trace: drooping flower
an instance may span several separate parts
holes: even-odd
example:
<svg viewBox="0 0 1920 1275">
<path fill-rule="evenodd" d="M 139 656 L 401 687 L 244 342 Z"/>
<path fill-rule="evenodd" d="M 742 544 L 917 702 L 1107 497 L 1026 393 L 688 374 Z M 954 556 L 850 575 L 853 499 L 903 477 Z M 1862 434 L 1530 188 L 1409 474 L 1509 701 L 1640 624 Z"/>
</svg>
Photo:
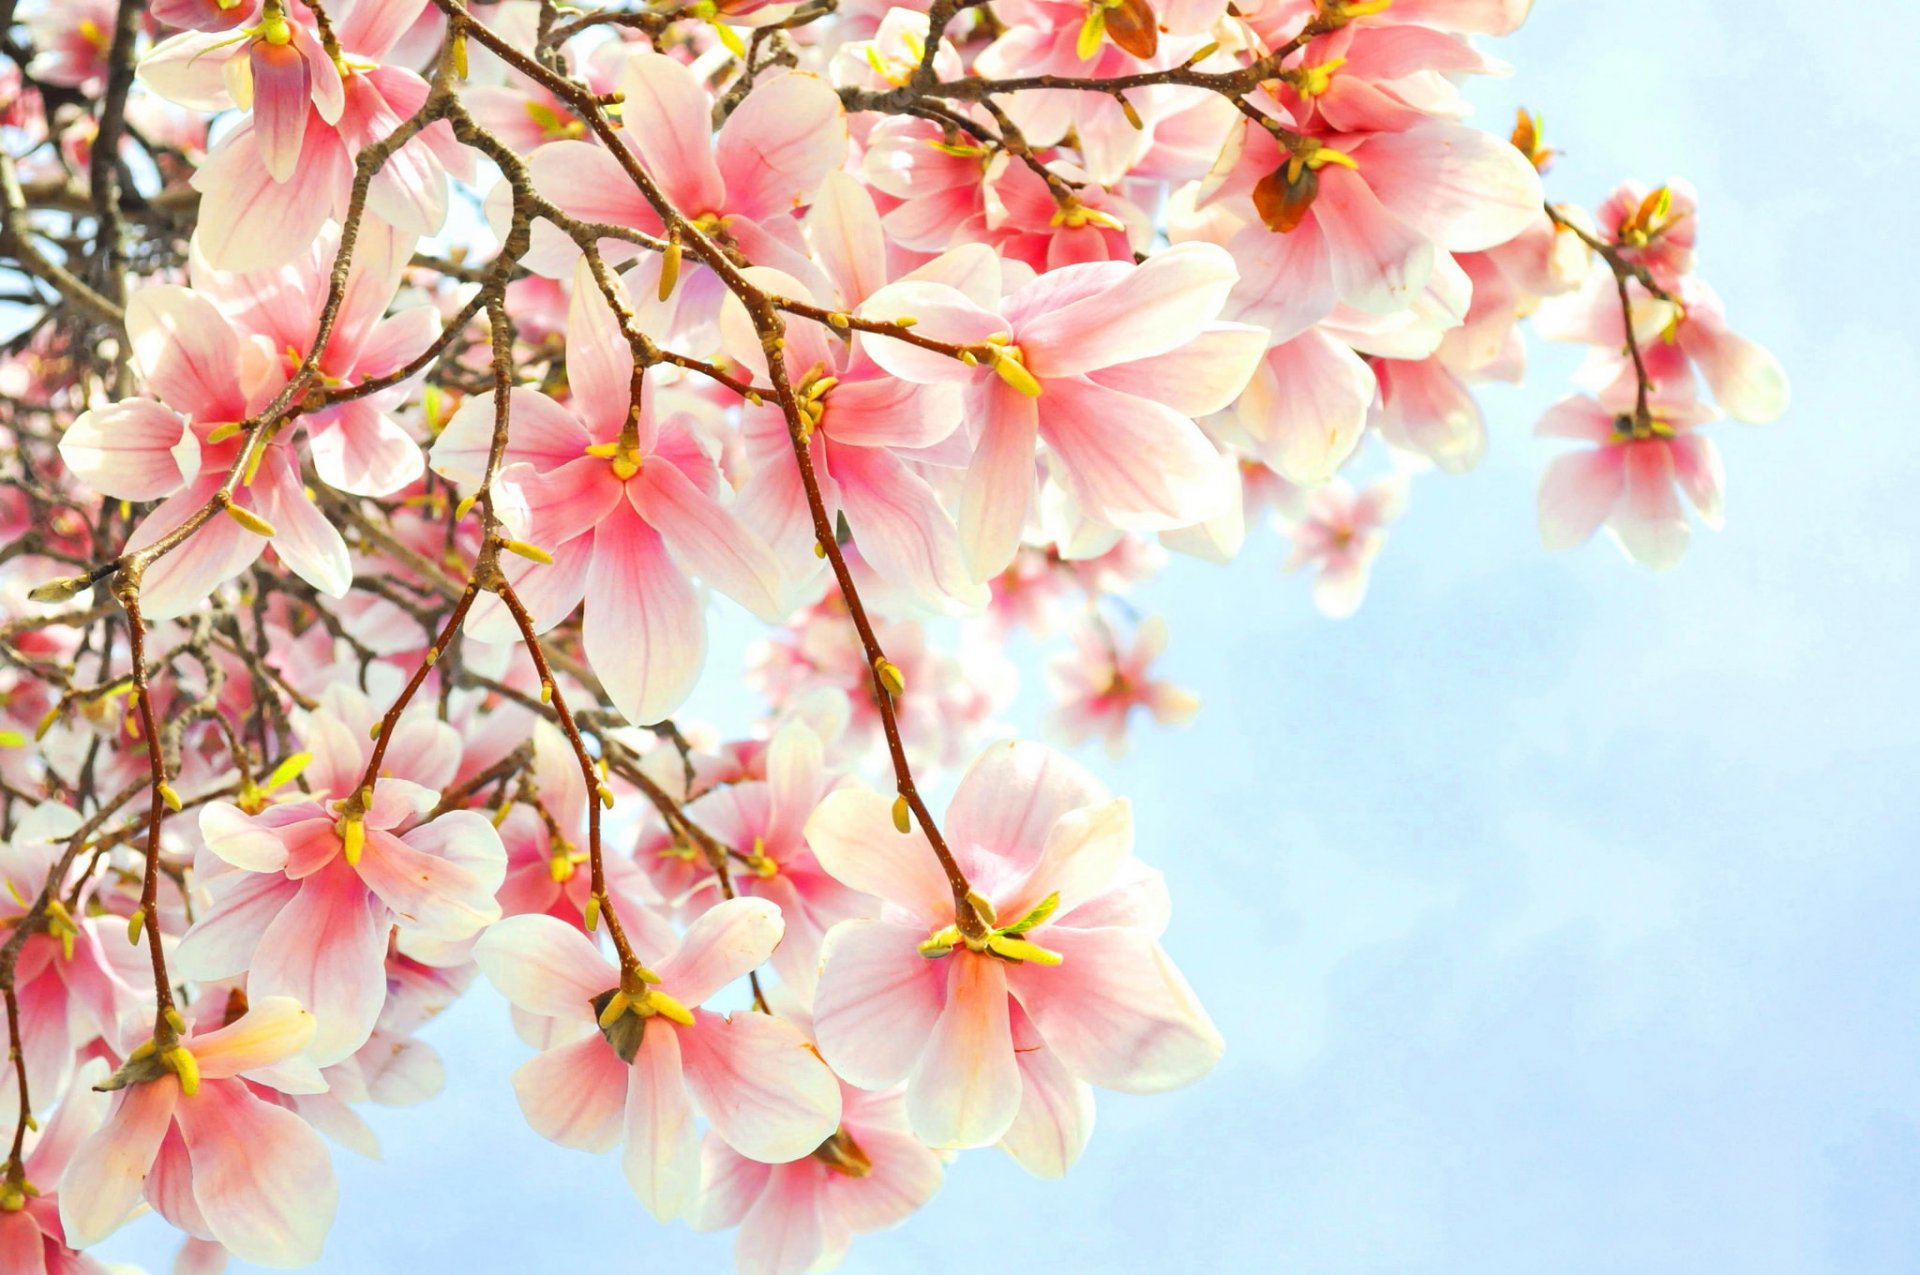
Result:
<svg viewBox="0 0 1920 1275">
<path fill-rule="evenodd" d="M 174 1225 L 191 1234 L 217 1241 L 241 1259 L 269 1266 L 302 1266 L 317 1260 L 334 1214 L 337 1192 L 327 1150 L 317 1135 L 295 1114 L 250 1092 L 247 1080 L 258 1077 L 271 1088 L 316 1091 L 326 1086 L 316 1070 L 299 1056 L 314 1034 L 314 1018 L 288 997 L 259 998 L 239 1019 L 206 1031 L 192 1028 L 159 1048 L 151 1041 L 132 1051 L 109 1084 L 118 1089 L 102 1126 L 75 1150 L 61 1182 L 60 1213 L 70 1244 L 85 1248 L 106 1237 L 129 1217 L 142 1198 Z"/>
<path fill-rule="evenodd" d="M 1190 1083 L 1211 1069 L 1223 1046 L 1216 1029 L 1156 940 L 1166 921 L 1157 876 L 1143 887 L 1131 862 L 1131 811 L 1074 763 L 1036 744 L 1009 742 L 990 746 L 962 778 L 942 825 L 946 840 L 970 883 L 982 934 L 959 929 L 951 889 L 921 831 L 899 834 L 886 796 L 852 788 L 827 797 L 806 830 L 821 864 L 848 885 L 886 900 L 879 918 L 845 921 L 828 933 L 814 1009 L 821 1053 L 847 1082 L 878 1090 L 906 1081 L 908 1118 L 916 1135 L 935 1147 L 977 1147 L 1004 1137 L 1020 1113 L 1023 1085 L 1011 1028 L 1015 1003 L 1068 1072 L 1089 1083 L 1126 1092 L 1158 1092 Z"/>
<path fill-rule="evenodd" d="M 487 931 L 474 952 L 488 979 L 522 1011 L 558 1020 L 570 1035 L 516 1071 L 514 1086 L 529 1125 L 554 1142 L 600 1153 L 624 1141 L 623 1166 L 634 1193 L 663 1221 L 690 1210 L 699 1186 L 699 1144 L 694 1122 L 696 1108 L 730 1147 L 750 1159 L 775 1164 L 808 1156 L 833 1134 L 842 1114 L 837 1082 L 792 1023 L 749 1010 L 723 1015 L 699 1006 L 765 961 L 781 938 L 779 907 L 764 899 L 737 898 L 719 903 L 691 924 L 675 947 L 637 953 L 647 966 L 622 970 L 600 952 L 588 936 L 550 916 L 509 917 Z"/>
</svg>

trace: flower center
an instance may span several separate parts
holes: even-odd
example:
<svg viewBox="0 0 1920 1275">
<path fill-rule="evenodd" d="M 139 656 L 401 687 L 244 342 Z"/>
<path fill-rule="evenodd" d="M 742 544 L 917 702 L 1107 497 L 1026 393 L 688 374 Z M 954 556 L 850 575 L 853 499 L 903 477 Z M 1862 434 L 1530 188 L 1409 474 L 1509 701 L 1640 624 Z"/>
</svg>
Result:
<svg viewBox="0 0 1920 1275">
<path fill-rule="evenodd" d="M 1059 906 L 1059 894 L 1055 890 L 1018 920 L 1008 926 L 997 926 L 992 903 L 977 894 L 970 894 L 969 898 L 987 928 L 979 938 L 964 934 L 957 923 L 935 930 L 917 948 L 924 957 L 931 960 L 947 956 L 955 947 L 964 945 L 969 951 L 1015 964 L 1059 965 L 1063 959 L 1061 954 L 1036 944 L 1022 936 L 1046 921 Z"/>
</svg>

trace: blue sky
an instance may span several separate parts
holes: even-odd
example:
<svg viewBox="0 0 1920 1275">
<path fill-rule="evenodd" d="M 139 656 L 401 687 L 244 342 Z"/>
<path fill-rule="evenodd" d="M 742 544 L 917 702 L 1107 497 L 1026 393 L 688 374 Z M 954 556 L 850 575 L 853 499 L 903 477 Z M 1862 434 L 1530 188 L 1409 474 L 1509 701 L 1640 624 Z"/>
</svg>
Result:
<svg viewBox="0 0 1920 1275">
<path fill-rule="evenodd" d="M 945 1275 L 983 1259 L 1050 1272 L 1903 1273 L 1920 1269 L 1919 925 L 1920 663 L 1914 653 L 1920 470 L 1911 441 L 1917 340 L 1908 298 L 1920 9 L 1884 0 L 1827 19 L 1803 3 L 1544 2 L 1520 36 L 1494 46 L 1519 75 L 1481 90 L 1485 124 L 1504 130 L 1516 101 L 1541 110 L 1565 159 L 1548 180 L 1554 197 L 1595 203 L 1618 177 L 1690 176 L 1703 195 L 1702 266 L 1740 329 L 1773 347 L 1795 378 L 1795 407 L 1775 426 L 1716 426 L 1729 473 L 1729 529 L 1699 535 L 1682 569 L 1660 576 L 1629 565 L 1605 544 L 1549 558 L 1533 538 L 1533 483 L 1553 448 L 1528 437 L 1532 419 L 1564 387 L 1565 355 L 1543 349 L 1528 388 L 1487 392 L 1493 454 L 1471 477 L 1423 477 L 1356 620 L 1320 620 L 1268 535 L 1230 571 L 1179 562 L 1140 599 L 1172 624 L 1168 671 L 1207 702 L 1187 732 L 1140 735 L 1124 763 L 1089 760 L 1136 804 L 1140 855 L 1167 871 L 1177 912 L 1167 943 L 1221 1023 L 1229 1054 L 1208 1082 L 1167 1098 L 1104 1097 L 1092 1148 L 1066 1182 L 1035 1183 L 993 1150 L 960 1158 L 943 1193 L 903 1230 L 857 1243 L 848 1272 Z M 338 1154 L 344 1201 L 322 1272 L 723 1271 L 728 1240 L 655 1225 L 626 1191 L 615 1162 L 549 1147 L 522 1125 L 505 1079 L 525 1054 L 484 989 L 428 1032 L 449 1061 L 448 1091 L 432 1105 L 373 1116 L 389 1147 L 379 1164 Z M 171 1246 L 150 1222 L 128 1229 L 108 1251 L 162 1269 Z M 745 720 L 737 692 L 715 685 L 697 704 L 730 727 Z M 726 683 L 744 626 L 716 643 L 712 680 Z M 1036 683 L 1017 717 L 1029 729 L 1046 706 Z"/>
</svg>

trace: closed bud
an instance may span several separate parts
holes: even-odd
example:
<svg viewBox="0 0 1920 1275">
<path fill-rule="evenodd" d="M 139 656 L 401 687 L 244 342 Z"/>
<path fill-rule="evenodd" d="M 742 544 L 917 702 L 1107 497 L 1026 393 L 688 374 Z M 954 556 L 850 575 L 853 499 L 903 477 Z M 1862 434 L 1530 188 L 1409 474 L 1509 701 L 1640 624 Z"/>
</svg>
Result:
<svg viewBox="0 0 1920 1275">
<path fill-rule="evenodd" d="M 92 582 L 87 575 L 78 575 L 44 582 L 30 590 L 28 595 L 31 601 L 53 604 L 68 601 L 90 587 Z"/>
<path fill-rule="evenodd" d="M 897 831 L 903 834 L 911 832 L 911 816 L 910 807 L 906 797 L 902 795 L 895 798 L 891 811 L 893 823 Z"/>
</svg>

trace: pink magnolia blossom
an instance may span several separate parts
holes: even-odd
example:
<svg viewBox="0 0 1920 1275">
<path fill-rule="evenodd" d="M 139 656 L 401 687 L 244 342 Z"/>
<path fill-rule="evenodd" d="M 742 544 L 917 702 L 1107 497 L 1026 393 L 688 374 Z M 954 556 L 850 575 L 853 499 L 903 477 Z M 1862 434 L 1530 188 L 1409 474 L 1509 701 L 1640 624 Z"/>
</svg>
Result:
<svg viewBox="0 0 1920 1275">
<path fill-rule="evenodd" d="M 710 128 L 710 98 L 692 70 L 664 54 L 638 49 L 628 53 L 617 80 L 623 103 L 621 139 L 682 214 L 735 244 L 759 264 L 782 268 L 806 256 L 791 214 L 810 201 L 823 179 L 845 161 L 848 131 L 839 98 L 822 79 L 798 71 L 761 78 L 716 132 Z M 589 141 L 561 140 L 543 146 L 528 159 L 532 178 L 565 211 L 575 217 L 660 232 L 661 220 L 612 154 Z M 577 251 L 541 226 L 530 263 L 562 275 L 570 270 Z M 604 247 L 613 261 L 632 252 L 611 242 Z"/>
<path fill-rule="evenodd" d="M 210 866 L 236 869 L 211 880 L 214 900 L 183 938 L 176 960 L 195 978 L 220 978 L 246 972 L 251 995 L 289 995 L 311 1009 L 318 1023 L 308 1054 L 323 1067 L 350 1056 L 367 1041 L 387 995 L 386 956 L 392 927 L 443 943 L 470 939 L 501 914 L 494 896 L 504 876 L 505 856 L 498 834 L 484 815 L 452 810 L 422 823 L 458 764 L 458 736 L 424 709 L 409 710 L 395 731 L 370 795 L 361 790 L 376 714 L 363 698 L 337 685 L 308 719 L 306 734 L 311 760 L 303 775 L 312 795 L 249 812 L 224 802 L 207 803 L 199 817 Z"/>
<path fill-rule="evenodd" d="M 978 270 L 966 291 L 948 282 L 910 280 L 879 289 L 860 310 L 871 319 L 916 318 L 915 334 L 980 349 L 978 371 L 953 358 L 886 336 L 871 336 L 864 346 L 874 361 L 897 377 L 922 383 L 971 382 L 966 415 L 976 428 L 973 457 L 960 498 L 959 525 L 968 568 L 979 581 L 999 573 L 1014 556 L 1032 505 L 1037 441 L 1046 442 L 1080 511 L 1090 519 L 1124 529 L 1157 530 L 1197 523 L 1221 511 L 1230 497 L 1230 474 L 1192 419 L 1228 405 L 1245 384 L 1266 338 L 1259 329 L 1215 320 L 1236 277 L 1231 258 L 1212 244 L 1186 244 L 1161 252 L 1137 268 L 1112 261 L 1062 267 L 1000 298 L 997 278 Z"/>
<path fill-rule="evenodd" d="M 1140 621 L 1129 642 L 1122 642 L 1105 621 L 1093 617 L 1075 630 L 1072 650 L 1050 666 L 1050 678 L 1058 704 L 1049 717 L 1049 728 L 1071 747 L 1094 737 L 1102 739 L 1109 757 L 1124 755 L 1132 710 L 1140 707 L 1162 726 L 1182 725 L 1193 719 L 1200 706 L 1196 695 L 1151 675 L 1150 666 L 1164 652 L 1167 640 L 1165 619 L 1152 616 Z"/>
<path fill-rule="evenodd" d="M 270 0 L 240 43 L 211 25 L 184 32 L 158 44 L 140 62 L 140 80 L 162 98 L 198 111 L 253 107 L 251 117 L 220 140 L 191 180 L 203 196 L 195 242 L 212 266 L 241 271 L 271 268 L 301 252 L 330 217 L 345 217 L 353 181 L 354 159 L 363 148 L 392 134 L 425 103 L 429 86 L 416 72 L 383 61 L 425 5 L 425 0 L 346 0 L 327 5 L 342 59 L 328 57 L 301 6 Z M 441 120 L 410 139 L 372 179 L 367 202 L 374 215 L 412 235 L 438 232 L 448 207 L 447 175 L 468 171 L 471 161 Z"/>
<path fill-rule="evenodd" d="M 872 360 L 862 343 L 833 340 L 824 325 L 798 319 L 787 324 L 783 354 L 790 380 L 803 400 L 814 467 L 830 521 L 843 517 L 866 564 L 922 605 L 977 608 L 985 594 L 968 576 L 956 528 L 932 483 L 916 471 L 915 460 L 950 437 L 961 423 L 960 392 L 952 384 L 919 385 L 892 377 Z M 784 415 L 776 405 L 766 404 L 743 411 L 743 432 L 752 470 L 739 499 L 741 517 L 765 534 L 791 575 L 809 574 L 821 561 L 813 551 L 817 537 Z M 888 278 L 884 239 L 871 199 L 850 179 L 836 173 L 824 186 L 809 219 L 810 234 L 836 285 L 840 309 L 852 309 Z M 744 308 L 730 298 L 720 317 L 723 345 L 758 380 L 765 377 L 765 355 Z M 745 273 L 754 286 L 804 302 L 817 300 L 804 282 L 758 266 Z M 968 260 L 986 266 L 992 256 L 983 248 Z"/>
<path fill-rule="evenodd" d="M 663 417 L 657 406 L 659 370 L 645 376 L 637 404 L 633 396 L 634 363 L 609 307 L 582 267 L 576 281 L 568 327 L 567 368 L 572 402 L 564 407 L 537 389 L 517 388 L 510 393 L 513 423 L 502 481 L 524 505 L 525 536 L 553 559 L 551 565 L 515 564 L 509 573 L 539 630 L 564 620 L 585 597 L 584 651 L 616 707 L 634 723 L 657 723 L 683 702 L 704 663 L 704 610 L 688 574 L 696 574 L 770 622 L 785 613 L 782 575 L 766 543 L 717 500 L 721 477 L 684 417 Z M 437 472 L 467 487 L 478 486 L 493 431 L 493 394 L 471 398 L 435 444 L 431 461 Z M 519 636 L 504 608 L 491 596 L 473 610 L 468 631 L 488 640 L 514 640 Z"/>
<path fill-rule="evenodd" d="M 320 1089 L 325 1082 L 300 1056 L 315 1032 L 314 1018 L 288 997 L 260 998 L 237 1020 L 205 1031 L 193 1027 L 167 1050 L 134 1050 L 110 1083 L 118 1089 L 102 1126 L 75 1149 L 60 1186 L 60 1216 L 70 1243 L 82 1248 L 96 1243 L 124 1223 L 142 1198 L 182 1231 L 218 1242 L 241 1259 L 269 1266 L 301 1266 L 317 1260 L 334 1214 L 337 1192 L 327 1151 L 316 1134 L 294 1114 L 253 1094 L 247 1082 L 257 1076 L 273 1088 Z"/>
<path fill-rule="evenodd" d="M 830 794 L 809 822 L 806 835 L 822 865 L 844 883 L 887 901 L 879 918 L 844 921 L 827 934 L 814 1013 L 821 1051 L 841 1077 L 866 1089 L 907 1083 L 907 1111 L 914 1134 L 935 1147 L 977 1146 L 997 1141 L 1013 1126 L 1021 1108 L 1023 1084 L 1010 1021 L 1016 1003 L 1066 1071 L 1091 1084 L 1127 1092 L 1158 1092 L 1193 1082 L 1213 1067 L 1223 1045 L 1210 1020 L 1156 940 L 1165 922 L 1157 878 L 1143 895 L 1133 882 L 1131 810 L 1072 762 L 1036 744 L 992 745 L 961 778 L 942 829 L 976 896 L 988 937 L 971 943 L 955 929 L 953 896 L 921 831 L 902 836 L 893 826 L 889 798 L 865 789 Z"/>
<path fill-rule="evenodd" d="M 719 903 L 696 920 L 673 949 L 636 953 L 652 968 L 622 973 L 583 933 L 549 916 L 519 916 L 503 921 L 484 934 L 474 953 L 489 980 L 522 1011 L 559 1020 L 574 1035 L 528 1062 L 515 1075 L 513 1084 L 528 1122 L 539 1134 L 562 1144 L 601 1153 L 624 1141 L 623 1166 L 634 1193 L 663 1221 L 685 1214 L 694 1204 L 699 1181 L 699 1146 L 694 1122 L 696 1107 L 730 1148 L 754 1160 L 775 1164 L 808 1156 L 834 1132 L 842 1114 L 837 1082 L 793 1025 L 771 1015 L 742 1011 L 725 1016 L 699 1006 L 770 957 L 783 932 L 779 908 L 765 899 L 736 898 Z"/>
<path fill-rule="evenodd" d="M 1428 121 L 1398 132 L 1300 134 L 1289 150 L 1264 126 L 1246 119 L 1231 137 L 1200 193 L 1200 206 L 1223 201 L 1242 225 L 1227 244 L 1240 268 L 1242 315 L 1284 340 L 1327 318 L 1340 304 L 1376 316 L 1403 310 L 1419 296 L 1445 253 L 1489 249 L 1516 236 L 1538 216 L 1542 198 L 1538 175 L 1523 155 L 1504 141 L 1445 121 Z M 1277 105 L 1265 108 L 1281 127 L 1294 126 Z"/>
<path fill-rule="evenodd" d="M 1394 478 L 1379 482 L 1358 493 L 1341 478 L 1306 493 L 1304 511 L 1291 528 L 1292 548 L 1285 569 L 1296 570 L 1310 566 L 1317 570 L 1313 590 L 1314 604 L 1329 618 L 1347 618 L 1357 610 L 1366 593 L 1372 563 L 1384 545 L 1387 527 L 1403 513 L 1408 493 L 1404 479 Z"/>
<path fill-rule="evenodd" d="M 702 1142 L 700 1198 L 691 1220 L 700 1231 L 739 1227 L 733 1254 L 740 1275 L 800 1275 L 837 1266 L 855 1235 L 891 1228 L 927 1202 L 937 1190 L 944 1174 L 940 1155 L 919 1142 L 908 1129 L 902 1091 L 868 1092 L 840 1082 L 842 1113 L 838 1129 L 808 1156 L 774 1165 L 744 1157 L 710 1132 Z M 795 1015 L 804 1032 L 806 1017 Z"/>
<path fill-rule="evenodd" d="M 1615 412 L 1590 397 L 1571 396 L 1550 408 L 1535 428 L 1538 435 L 1579 440 L 1593 446 L 1555 458 L 1543 476 L 1538 497 L 1542 542 L 1550 549 L 1567 549 L 1585 541 L 1604 524 L 1631 558 L 1655 568 L 1677 566 L 1691 536 L 1677 492 L 1684 492 L 1704 523 L 1716 529 L 1722 522 L 1724 472 L 1713 442 L 1693 430 L 1716 415 L 1711 408 L 1681 399 L 1654 402 L 1649 420 L 1637 423 L 1631 406 Z"/>
<path fill-rule="evenodd" d="M 811 993 L 817 968 L 820 942 L 834 923 L 862 913 L 871 901 L 848 889 L 823 870 L 803 836 L 804 825 L 822 798 L 842 782 L 839 776 L 827 770 L 820 737 L 803 722 L 794 719 L 777 731 L 767 753 L 765 780 L 730 783 L 702 795 L 687 806 L 688 816 L 741 857 L 731 876 L 738 892 L 770 900 L 780 906 L 784 938 L 772 956 L 772 966 L 786 985 L 803 995 Z M 708 905 L 719 885 L 708 875 L 705 888 L 688 900 L 697 907 Z"/>
<path fill-rule="evenodd" d="M 92 1083 L 106 1075 L 106 1067 L 96 1060 L 83 1068 L 61 1097 L 53 1115 L 38 1133 L 27 1132 L 21 1184 L 0 1186 L 0 1270 L 16 1275 L 112 1275 L 109 1267 L 70 1246 L 62 1223 L 58 1187 L 77 1148 L 94 1130 L 105 1113 L 108 1101 L 92 1090 Z"/>
</svg>

